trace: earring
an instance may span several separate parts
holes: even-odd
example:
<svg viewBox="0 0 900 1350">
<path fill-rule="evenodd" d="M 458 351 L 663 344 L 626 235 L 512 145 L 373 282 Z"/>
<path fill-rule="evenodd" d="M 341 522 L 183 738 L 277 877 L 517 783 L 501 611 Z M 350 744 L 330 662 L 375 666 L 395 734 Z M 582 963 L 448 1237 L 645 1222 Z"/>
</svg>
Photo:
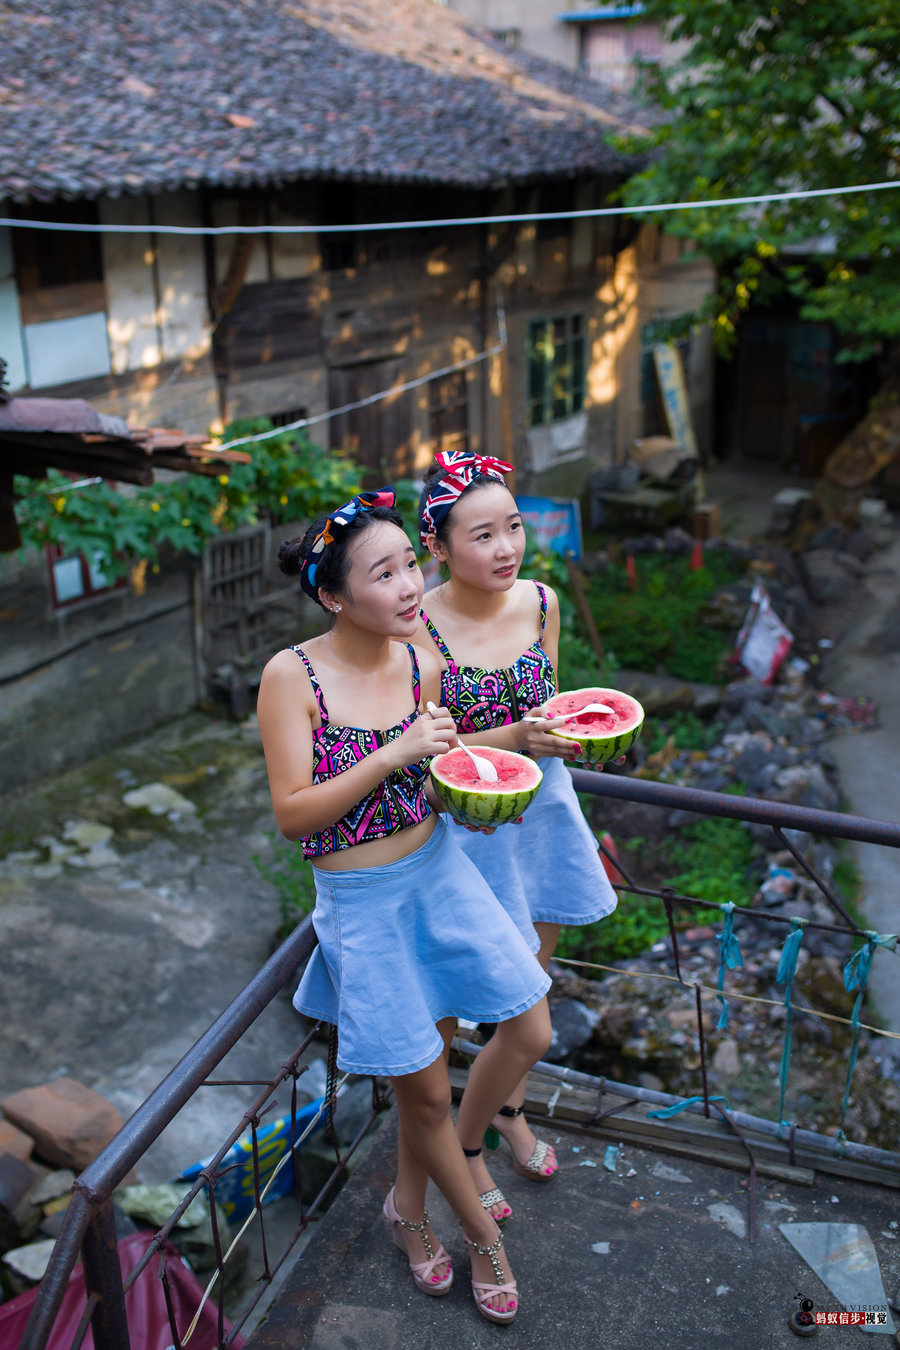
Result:
<svg viewBox="0 0 900 1350">
<path fill-rule="evenodd" d="M 339 603 L 338 606 L 337 604 L 331 612 L 335 614 L 342 612 L 342 607 Z"/>
</svg>

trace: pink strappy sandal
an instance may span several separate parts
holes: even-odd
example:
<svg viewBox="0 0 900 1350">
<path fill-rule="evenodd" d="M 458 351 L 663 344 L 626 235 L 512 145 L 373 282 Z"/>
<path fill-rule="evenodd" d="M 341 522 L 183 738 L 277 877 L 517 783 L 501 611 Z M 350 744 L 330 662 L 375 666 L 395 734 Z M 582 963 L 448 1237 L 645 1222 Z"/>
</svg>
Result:
<svg viewBox="0 0 900 1350">
<path fill-rule="evenodd" d="M 517 1284 L 515 1280 L 504 1281 L 503 1271 L 497 1256 L 503 1245 L 503 1236 L 498 1229 L 497 1239 L 489 1246 L 483 1246 L 474 1242 L 463 1233 L 467 1245 L 480 1255 L 489 1257 L 497 1282 L 493 1284 L 472 1280 L 472 1289 L 477 1308 L 484 1317 L 493 1322 L 503 1324 L 511 1322 L 518 1313 L 518 1295 Z M 488 1300 L 502 1294 L 515 1297 L 515 1303 L 504 1312 L 488 1306 Z"/>
<path fill-rule="evenodd" d="M 420 1222 L 409 1221 L 399 1216 L 394 1201 L 394 1188 L 392 1187 L 385 1200 L 383 1211 L 391 1226 L 395 1245 L 401 1250 L 406 1252 L 411 1274 L 416 1285 L 423 1293 L 433 1297 L 440 1297 L 449 1292 L 453 1282 L 453 1272 L 449 1256 L 441 1243 L 435 1254 L 427 1231 L 428 1215 L 426 1209 Z M 427 1256 L 426 1262 L 415 1263 L 411 1260 L 403 1230 L 413 1231 L 421 1237 Z M 446 1262 L 449 1268 L 443 1278 L 436 1275 L 436 1266 Z"/>
</svg>

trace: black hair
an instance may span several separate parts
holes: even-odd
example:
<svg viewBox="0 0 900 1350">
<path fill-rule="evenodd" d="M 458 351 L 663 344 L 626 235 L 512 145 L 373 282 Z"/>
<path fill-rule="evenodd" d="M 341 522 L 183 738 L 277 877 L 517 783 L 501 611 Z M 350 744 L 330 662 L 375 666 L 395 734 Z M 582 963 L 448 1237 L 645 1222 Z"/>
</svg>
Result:
<svg viewBox="0 0 900 1350">
<path fill-rule="evenodd" d="M 384 506 L 378 506 L 366 511 L 360 511 L 347 525 L 337 527 L 334 541 L 327 545 L 319 556 L 316 574 L 316 587 L 335 592 L 344 591 L 349 573 L 347 550 L 352 537 L 375 522 L 389 522 L 403 529 L 402 517 L 395 509 Z M 300 576 L 304 561 L 316 537 L 324 529 L 329 513 L 323 513 L 308 527 L 303 536 L 281 542 L 276 556 L 280 570 L 287 576 Z M 317 593 L 315 599 L 322 609 L 326 609 Z"/>
<path fill-rule="evenodd" d="M 425 509 L 429 495 L 434 489 L 452 470 L 444 468 L 435 461 L 429 467 L 424 476 L 423 485 L 418 504 L 418 519 L 421 528 Z M 484 486 L 500 484 L 506 486 L 502 479 L 494 475 L 478 472 L 472 476 L 471 480 L 460 494 L 460 498 L 472 490 Z M 437 539 L 446 545 L 450 527 L 452 513 L 456 504 L 455 501 L 438 524 L 434 532 Z"/>
</svg>

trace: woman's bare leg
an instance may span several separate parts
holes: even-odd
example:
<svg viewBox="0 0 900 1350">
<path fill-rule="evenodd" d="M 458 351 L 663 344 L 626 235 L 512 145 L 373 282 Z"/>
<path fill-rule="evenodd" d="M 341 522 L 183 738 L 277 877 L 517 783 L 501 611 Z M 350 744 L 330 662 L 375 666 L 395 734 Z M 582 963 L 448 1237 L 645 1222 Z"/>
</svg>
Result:
<svg viewBox="0 0 900 1350">
<path fill-rule="evenodd" d="M 532 1155 L 537 1141 L 525 1117 L 523 1113 L 515 1117 L 495 1116 L 491 1123 L 500 1130 L 508 1141 L 520 1163 L 525 1164 Z M 535 928 L 542 943 L 536 956 L 543 968 L 547 971 L 558 941 L 560 925 L 547 923 L 536 923 Z M 524 1104 L 527 1080 L 526 1072 L 504 1104 L 514 1110 Z M 543 1175 L 551 1175 L 559 1168 L 553 1146 L 548 1144 L 548 1152 L 541 1170 Z"/>
<path fill-rule="evenodd" d="M 426 1209 L 426 1193 L 429 1176 L 409 1142 L 404 1126 L 402 1113 L 398 1125 L 398 1161 L 394 1191 L 394 1197 L 397 1210 L 402 1217 L 418 1221 Z M 404 1230 L 404 1236 L 411 1261 L 418 1264 L 428 1259 L 422 1240 L 415 1232 Z M 444 1041 L 444 1048 L 441 1061 L 446 1068 L 449 1058 L 449 1047 L 455 1030 L 456 1022 L 455 1018 L 447 1018 L 436 1025 Z M 451 1263 L 442 1262 L 435 1269 L 435 1273 L 440 1279 L 444 1278 Z M 428 1231 L 433 1251 L 437 1251 L 438 1244 L 429 1224 Z"/>
<path fill-rule="evenodd" d="M 470 1071 L 467 1085 L 460 1104 L 457 1119 L 457 1130 L 463 1149 L 477 1149 L 482 1145 L 484 1132 L 499 1108 L 524 1080 L 531 1065 L 544 1054 L 552 1038 L 552 1030 L 546 998 L 526 1012 L 499 1024 L 493 1036 L 479 1053 Z M 481 1194 L 495 1188 L 482 1156 L 467 1159 L 477 1192 Z M 503 1217 L 511 1212 L 508 1205 L 492 1205 L 491 1213 L 494 1218 Z"/>
<path fill-rule="evenodd" d="M 482 1246 L 490 1246 L 498 1236 L 495 1223 L 482 1207 L 450 1116 L 451 1093 L 444 1056 L 417 1073 L 392 1079 L 403 1138 L 402 1178 L 399 1169 L 395 1198 L 398 1214 L 414 1221 L 421 1219 L 424 1203 L 423 1177 L 432 1179 L 459 1218 L 466 1237 Z M 481 1256 L 470 1248 L 473 1278 L 484 1283 L 497 1283 L 489 1257 Z M 516 1297 L 503 1294 L 489 1300 L 495 1311 L 506 1311 L 516 1304 Z M 502 1248 L 499 1255 L 505 1283 L 512 1277 Z M 411 1247 L 413 1260 L 425 1259 L 424 1249 L 420 1255 Z M 438 1025 L 446 1040 L 445 1022 Z M 415 1234 L 409 1234 L 412 1243 L 417 1241 Z"/>
</svg>

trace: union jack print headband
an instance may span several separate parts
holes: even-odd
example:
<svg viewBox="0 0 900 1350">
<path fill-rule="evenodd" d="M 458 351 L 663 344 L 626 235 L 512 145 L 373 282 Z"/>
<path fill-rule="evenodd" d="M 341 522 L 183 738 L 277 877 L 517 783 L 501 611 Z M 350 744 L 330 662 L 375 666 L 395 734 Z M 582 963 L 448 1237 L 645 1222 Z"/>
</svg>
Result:
<svg viewBox="0 0 900 1350">
<path fill-rule="evenodd" d="M 485 476 L 503 482 L 503 476 L 513 470 L 514 466 L 493 456 L 483 456 L 467 451 L 452 451 L 437 453 L 436 461 L 446 472 L 429 493 L 422 511 L 420 526 L 420 537 L 424 546 L 428 534 L 435 533 L 456 501 L 477 476 Z"/>
<path fill-rule="evenodd" d="M 361 493 L 330 514 L 321 530 L 314 539 L 300 568 L 300 587 L 312 599 L 318 601 L 317 568 L 325 547 L 334 542 L 338 532 L 349 525 L 360 513 L 368 512 L 378 507 L 394 507 L 396 497 L 393 487 L 387 486 L 376 491 Z"/>
</svg>

